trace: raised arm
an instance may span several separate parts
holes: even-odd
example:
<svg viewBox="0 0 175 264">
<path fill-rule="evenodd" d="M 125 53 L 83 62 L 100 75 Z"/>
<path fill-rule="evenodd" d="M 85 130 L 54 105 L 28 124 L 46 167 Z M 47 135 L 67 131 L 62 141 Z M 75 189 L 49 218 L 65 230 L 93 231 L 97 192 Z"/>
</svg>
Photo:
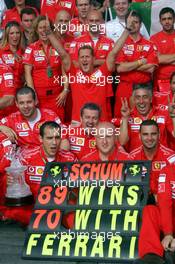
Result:
<svg viewBox="0 0 175 264">
<path fill-rule="evenodd" d="M 118 40 L 114 45 L 114 47 L 108 54 L 106 59 L 106 63 L 109 71 L 111 71 L 115 70 L 115 66 L 116 56 L 118 53 L 122 48 L 129 34 L 129 31 L 126 29 L 125 29 L 121 36 Z"/>
<path fill-rule="evenodd" d="M 71 64 L 71 60 L 70 56 L 66 51 L 63 46 L 61 42 L 58 38 L 56 38 L 52 30 L 51 29 L 50 24 L 47 16 L 46 21 L 46 33 L 52 45 L 57 51 L 59 54 L 61 58 L 64 69 L 66 72 L 69 71 Z"/>
</svg>

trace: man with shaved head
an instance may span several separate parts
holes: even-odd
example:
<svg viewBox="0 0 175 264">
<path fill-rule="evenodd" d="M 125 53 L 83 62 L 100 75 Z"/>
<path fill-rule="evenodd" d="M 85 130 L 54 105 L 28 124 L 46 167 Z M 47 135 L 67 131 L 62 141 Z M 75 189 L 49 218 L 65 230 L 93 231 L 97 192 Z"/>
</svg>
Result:
<svg viewBox="0 0 175 264">
<path fill-rule="evenodd" d="M 69 52 L 70 44 L 74 39 L 74 37 L 70 34 L 69 29 L 71 18 L 71 16 L 68 11 L 64 10 L 62 10 L 57 13 L 55 21 L 55 31 L 57 38 L 59 38 L 61 41 L 65 49 Z"/>
<path fill-rule="evenodd" d="M 130 156 L 126 153 L 122 147 L 118 145 L 117 140 L 117 136 L 119 131 L 115 128 L 113 124 L 109 122 L 100 122 L 94 131 L 94 133 L 96 141 L 96 147 L 97 149 L 95 151 L 88 154 L 81 159 L 83 161 L 99 161 L 118 160 L 128 160 Z"/>
</svg>

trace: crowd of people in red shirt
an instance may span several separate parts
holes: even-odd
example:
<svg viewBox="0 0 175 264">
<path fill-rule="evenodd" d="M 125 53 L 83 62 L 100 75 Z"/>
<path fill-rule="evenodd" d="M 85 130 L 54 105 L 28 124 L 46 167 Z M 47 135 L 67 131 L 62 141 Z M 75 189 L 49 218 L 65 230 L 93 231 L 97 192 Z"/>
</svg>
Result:
<svg viewBox="0 0 175 264">
<path fill-rule="evenodd" d="M 53 1 L 45 0 L 41 1 L 40 11 L 34 7 L 26 5 L 25 0 L 14 0 L 15 8 L 4 10 L 1 23 L 2 38 L 0 44 L 0 186 L 1 190 L 0 199 L 0 216 L 2 220 L 12 219 L 25 224 L 29 223 L 33 206 L 9 207 L 4 204 L 7 186 L 13 185 L 13 178 L 5 173 L 5 169 L 10 165 L 14 149 L 20 150 L 21 163 L 27 165 L 25 176 L 35 199 L 42 179 L 42 174 L 47 161 L 78 161 L 139 160 L 151 160 L 150 194 L 154 196 L 154 205 L 147 205 L 144 210 L 139 241 L 139 259 L 134 263 L 164 263 L 164 254 L 166 250 L 175 251 L 175 150 L 175 31 L 174 27 L 175 19 L 175 11 L 169 6 L 165 7 L 160 11 L 159 22 L 163 29 L 150 37 L 142 22 L 141 15 L 134 10 L 128 13 L 129 5 L 129 0 L 114 0 L 113 7 L 116 13 L 116 18 L 111 21 L 105 21 L 105 11 L 109 4 L 106 0 L 101 6 L 87 0 L 67 0 Z M 63 225 L 70 229 L 73 224 L 74 216 L 71 214 L 63 219 Z M 132 2 L 147 2 L 136 0 Z"/>
</svg>

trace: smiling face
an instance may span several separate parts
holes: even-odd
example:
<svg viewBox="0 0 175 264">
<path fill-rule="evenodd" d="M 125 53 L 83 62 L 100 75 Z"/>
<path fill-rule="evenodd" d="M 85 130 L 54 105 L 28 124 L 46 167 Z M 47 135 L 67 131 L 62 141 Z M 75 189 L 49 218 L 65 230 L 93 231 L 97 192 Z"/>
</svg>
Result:
<svg viewBox="0 0 175 264">
<path fill-rule="evenodd" d="M 46 20 L 42 20 L 38 23 L 37 30 L 38 36 L 40 40 L 44 42 L 48 40 L 48 38 L 46 34 Z"/>
<path fill-rule="evenodd" d="M 141 127 L 140 135 L 141 141 L 145 149 L 151 151 L 149 150 L 153 150 L 157 147 L 159 140 L 159 131 L 157 127 L 158 126 L 152 125 L 145 125 Z"/>
<path fill-rule="evenodd" d="M 79 52 L 78 60 L 80 68 L 83 72 L 88 73 L 92 72 L 93 71 L 94 57 L 92 54 L 92 51 L 89 49 L 81 49 Z"/>
<path fill-rule="evenodd" d="M 60 133 L 57 133 L 59 132 L 54 129 L 56 128 L 52 128 L 48 126 L 49 127 L 45 127 L 44 132 L 44 133 L 43 137 L 40 137 L 40 140 L 42 144 L 46 157 L 53 158 L 55 158 L 56 155 L 59 150 L 60 145 L 61 141 Z"/>
<path fill-rule="evenodd" d="M 129 5 L 128 0 L 115 0 L 114 2 L 114 6 L 113 6 L 116 12 L 117 17 L 120 19 L 124 19 L 128 11 Z"/>
<path fill-rule="evenodd" d="M 142 115 L 145 116 L 148 114 L 151 109 L 152 97 L 150 91 L 146 89 L 141 89 L 143 88 L 139 89 L 138 89 L 134 91 L 133 95 L 134 103 L 138 112 Z"/>
<path fill-rule="evenodd" d="M 21 37 L 21 33 L 19 28 L 17 26 L 14 26 L 10 27 L 8 35 L 8 42 L 10 46 L 18 47 L 17 46 L 19 45 Z"/>
<path fill-rule="evenodd" d="M 23 116 L 27 119 L 29 119 L 33 117 L 36 112 L 36 102 L 33 98 L 31 93 L 27 93 L 29 94 L 18 95 L 16 100 L 16 104 L 19 110 Z"/>
<path fill-rule="evenodd" d="M 84 128 L 88 128 L 88 134 L 90 134 L 94 127 L 96 127 L 99 121 L 99 112 L 97 110 L 85 109 L 84 108 L 82 115 L 80 119 L 81 119 L 82 127 Z"/>
</svg>

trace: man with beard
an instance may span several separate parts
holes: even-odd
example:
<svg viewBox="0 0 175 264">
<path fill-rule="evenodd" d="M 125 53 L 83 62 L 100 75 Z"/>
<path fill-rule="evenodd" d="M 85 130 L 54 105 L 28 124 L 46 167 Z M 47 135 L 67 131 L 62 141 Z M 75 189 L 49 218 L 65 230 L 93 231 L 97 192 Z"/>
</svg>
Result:
<svg viewBox="0 0 175 264">
<path fill-rule="evenodd" d="M 171 74 L 175 71 L 175 51 L 174 53 L 175 45 L 175 40 L 174 42 L 175 36 L 174 24 L 175 22 L 175 13 L 173 9 L 169 7 L 166 7 L 161 10 L 159 14 L 160 23 L 162 26 L 162 30 L 151 37 L 151 41 L 155 44 L 158 50 L 158 54 L 159 66 L 156 72 L 156 80 L 155 84 L 159 91 L 167 91 L 169 87 L 169 82 Z"/>
</svg>

